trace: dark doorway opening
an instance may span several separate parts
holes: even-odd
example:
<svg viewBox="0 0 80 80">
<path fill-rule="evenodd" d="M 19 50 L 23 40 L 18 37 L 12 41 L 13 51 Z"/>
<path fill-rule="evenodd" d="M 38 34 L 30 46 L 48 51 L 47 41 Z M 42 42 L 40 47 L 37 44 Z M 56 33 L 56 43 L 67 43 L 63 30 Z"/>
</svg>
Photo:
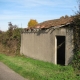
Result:
<svg viewBox="0 0 80 80">
<path fill-rule="evenodd" d="M 65 36 L 57 36 L 57 64 L 64 65 L 65 65 Z"/>
</svg>

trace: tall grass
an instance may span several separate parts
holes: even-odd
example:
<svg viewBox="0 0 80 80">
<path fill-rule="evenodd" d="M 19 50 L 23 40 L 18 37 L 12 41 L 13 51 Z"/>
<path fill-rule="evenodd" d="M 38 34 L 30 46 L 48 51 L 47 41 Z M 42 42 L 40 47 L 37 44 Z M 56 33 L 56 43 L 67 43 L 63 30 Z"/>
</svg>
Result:
<svg viewBox="0 0 80 80">
<path fill-rule="evenodd" d="M 55 65 L 51 63 L 40 61 L 29 58 L 27 58 L 23 56 L 12 56 L 14 57 L 3 55 L 5 54 L 0 54 L 0 61 L 2 61 L 4 63 L 16 72 L 23 76 L 24 77 L 29 79 L 30 80 L 79 80 L 80 78 L 80 76 L 77 76 L 74 71 L 72 67 L 70 66 L 65 66 Z"/>
</svg>

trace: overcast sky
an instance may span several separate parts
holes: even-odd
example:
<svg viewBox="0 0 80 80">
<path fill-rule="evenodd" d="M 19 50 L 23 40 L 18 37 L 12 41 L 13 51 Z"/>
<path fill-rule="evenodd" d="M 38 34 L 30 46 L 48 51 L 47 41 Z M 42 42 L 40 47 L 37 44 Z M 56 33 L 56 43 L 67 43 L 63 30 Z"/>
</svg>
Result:
<svg viewBox="0 0 80 80">
<path fill-rule="evenodd" d="M 13 25 L 15 25 L 15 24 L 19 26 L 20 27 L 26 28 L 28 23 L 30 19 L 36 19 L 39 23 L 47 20 L 51 20 L 53 19 L 60 18 L 62 16 L 69 15 L 69 16 L 74 14 L 74 12 L 76 9 L 77 5 L 77 1 L 75 0 L 0 0 L 0 29 L 4 31 L 6 31 L 8 28 L 8 22 L 12 22 Z"/>
</svg>

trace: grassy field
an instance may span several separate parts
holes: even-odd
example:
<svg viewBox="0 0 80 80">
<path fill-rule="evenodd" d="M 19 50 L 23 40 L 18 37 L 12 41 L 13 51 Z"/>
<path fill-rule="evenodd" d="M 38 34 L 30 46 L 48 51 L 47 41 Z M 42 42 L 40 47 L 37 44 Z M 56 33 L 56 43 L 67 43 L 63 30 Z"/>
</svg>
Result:
<svg viewBox="0 0 80 80">
<path fill-rule="evenodd" d="M 16 72 L 23 76 L 24 77 L 29 79 L 30 80 L 80 80 L 80 76 L 75 74 L 75 73 L 72 67 L 70 66 L 65 66 L 55 65 L 51 63 L 40 61 L 29 58 L 27 58 L 23 56 L 12 56 L 14 57 L 10 56 L 7 56 L 3 54 L 0 54 L 0 61 L 4 63 Z"/>
</svg>

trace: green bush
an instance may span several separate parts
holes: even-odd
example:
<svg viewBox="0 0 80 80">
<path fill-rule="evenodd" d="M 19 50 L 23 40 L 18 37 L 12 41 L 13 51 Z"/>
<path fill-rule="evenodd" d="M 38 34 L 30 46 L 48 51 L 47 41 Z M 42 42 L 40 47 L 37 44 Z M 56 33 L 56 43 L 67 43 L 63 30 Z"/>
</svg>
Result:
<svg viewBox="0 0 80 80">
<path fill-rule="evenodd" d="M 9 29 L 8 31 L 4 32 L 3 31 L 0 35 L 0 45 L 1 43 L 4 47 L 6 53 L 9 54 L 19 54 L 20 48 L 21 38 L 21 34 L 22 28 L 17 28 L 13 29 Z M 10 49 L 8 51 L 5 49 Z"/>
<path fill-rule="evenodd" d="M 73 61 L 72 62 L 72 66 L 75 68 L 73 69 L 80 70 L 80 51 L 77 51 L 74 55 Z"/>
</svg>

